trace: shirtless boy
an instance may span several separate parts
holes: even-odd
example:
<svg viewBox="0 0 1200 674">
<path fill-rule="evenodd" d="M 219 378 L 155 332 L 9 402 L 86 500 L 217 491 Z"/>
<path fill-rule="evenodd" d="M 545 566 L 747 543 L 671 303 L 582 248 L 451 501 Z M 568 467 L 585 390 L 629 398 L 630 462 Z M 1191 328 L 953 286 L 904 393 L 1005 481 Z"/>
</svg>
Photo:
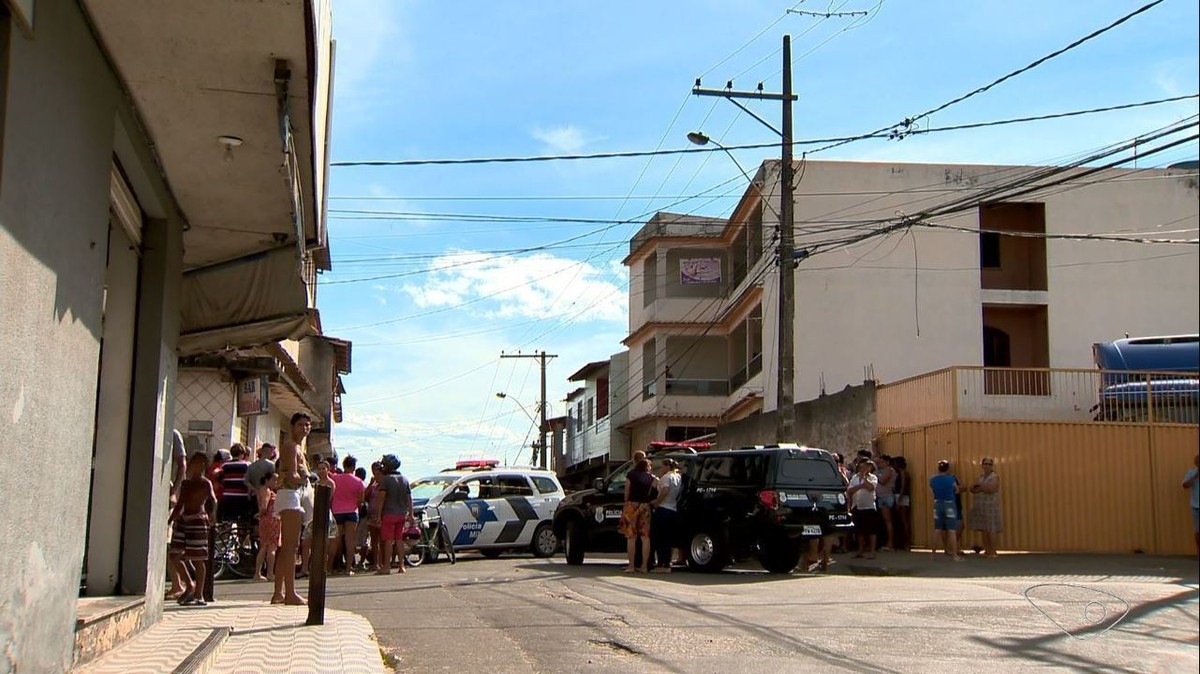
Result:
<svg viewBox="0 0 1200 674">
<path fill-rule="evenodd" d="M 313 506 L 313 493 L 309 483 L 307 466 L 304 455 L 303 443 L 311 431 L 311 419 L 305 413 L 296 413 L 291 418 L 290 438 L 280 444 L 277 470 L 280 487 L 276 494 L 275 509 L 281 524 L 281 543 L 276 560 L 274 589 L 271 604 L 303 605 L 307 602 L 295 591 L 296 561 L 302 527 L 312 518 Z"/>
<path fill-rule="evenodd" d="M 170 559 L 176 574 L 182 583 L 184 591 L 178 602 L 183 605 L 205 605 L 201 584 L 206 578 L 209 531 L 210 523 L 215 519 L 216 499 L 212 484 L 204 475 L 209 460 L 202 452 L 191 455 L 187 463 L 187 477 L 181 482 L 177 501 L 168 520 L 174 525 L 170 551 Z M 195 579 L 190 576 L 185 560 L 191 562 L 195 570 Z"/>
</svg>

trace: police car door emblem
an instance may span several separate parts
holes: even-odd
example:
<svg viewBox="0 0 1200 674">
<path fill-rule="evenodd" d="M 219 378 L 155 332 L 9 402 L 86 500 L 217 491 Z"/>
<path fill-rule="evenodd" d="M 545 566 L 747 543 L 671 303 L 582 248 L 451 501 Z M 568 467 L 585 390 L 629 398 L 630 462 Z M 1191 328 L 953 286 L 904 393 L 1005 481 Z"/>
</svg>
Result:
<svg viewBox="0 0 1200 674">
<path fill-rule="evenodd" d="M 597 523 L 603 524 L 605 518 L 605 514 L 603 506 L 596 506 L 594 513 L 594 518 Z"/>
</svg>

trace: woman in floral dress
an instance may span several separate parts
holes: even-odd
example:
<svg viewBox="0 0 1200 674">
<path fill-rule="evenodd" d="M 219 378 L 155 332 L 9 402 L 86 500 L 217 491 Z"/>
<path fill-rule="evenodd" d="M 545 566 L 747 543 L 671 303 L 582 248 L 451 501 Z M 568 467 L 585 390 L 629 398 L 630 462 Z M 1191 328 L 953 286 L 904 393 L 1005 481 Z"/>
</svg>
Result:
<svg viewBox="0 0 1200 674">
<path fill-rule="evenodd" d="M 1002 521 L 1000 503 L 1000 478 L 994 471 L 994 459 L 985 457 L 981 462 L 983 473 L 970 488 L 970 492 L 975 496 L 970 518 L 974 530 L 982 532 L 984 547 L 983 554 L 991 559 L 997 556 L 995 545 L 997 536 L 1002 530 Z"/>
</svg>

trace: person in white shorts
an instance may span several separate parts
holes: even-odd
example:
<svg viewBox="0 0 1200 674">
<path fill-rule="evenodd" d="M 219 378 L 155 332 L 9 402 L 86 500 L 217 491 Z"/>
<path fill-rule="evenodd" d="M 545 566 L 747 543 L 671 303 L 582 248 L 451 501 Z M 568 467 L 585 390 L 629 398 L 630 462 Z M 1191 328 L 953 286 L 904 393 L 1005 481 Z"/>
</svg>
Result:
<svg viewBox="0 0 1200 674">
<path fill-rule="evenodd" d="M 308 471 L 303 451 L 303 444 L 311 430 L 311 419 L 303 413 L 295 413 L 291 419 L 291 434 L 287 441 L 281 443 L 278 470 L 280 487 L 276 495 L 275 513 L 279 515 L 281 527 L 281 544 L 277 556 L 274 588 L 271 604 L 305 605 L 305 600 L 295 591 L 296 569 L 296 558 L 299 551 L 301 529 L 306 521 L 311 521 L 313 512 L 312 491 L 308 479 Z"/>
</svg>

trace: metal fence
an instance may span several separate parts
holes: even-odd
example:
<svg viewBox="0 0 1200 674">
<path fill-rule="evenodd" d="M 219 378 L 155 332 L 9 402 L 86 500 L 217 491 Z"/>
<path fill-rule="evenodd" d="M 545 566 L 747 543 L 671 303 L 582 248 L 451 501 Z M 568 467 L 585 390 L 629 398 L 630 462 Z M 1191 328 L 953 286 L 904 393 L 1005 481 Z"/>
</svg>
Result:
<svg viewBox="0 0 1200 674">
<path fill-rule="evenodd" d="M 912 540 L 917 547 L 927 547 L 934 542 L 930 481 L 940 460 L 950 461 L 950 470 L 966 488 L 979 477 L 984 456 L 992 460 L 1002 485 L 999 494 L 1003 523 L 998 546 L 1004 550 L 1195 554 L 1188 491 L 1179 487 L 1197 452 L 1200 428 L 1193 424 L 1149 424 L 1052 421 L 964 420 L 880 433 L 878 451 L 905 458 L 910 479 Z M 965 523 L 962 542 L 966 550 L 983 543 L 975 530 L 974 496 L 967 490 L 962 495 Z"/>
</svg>

